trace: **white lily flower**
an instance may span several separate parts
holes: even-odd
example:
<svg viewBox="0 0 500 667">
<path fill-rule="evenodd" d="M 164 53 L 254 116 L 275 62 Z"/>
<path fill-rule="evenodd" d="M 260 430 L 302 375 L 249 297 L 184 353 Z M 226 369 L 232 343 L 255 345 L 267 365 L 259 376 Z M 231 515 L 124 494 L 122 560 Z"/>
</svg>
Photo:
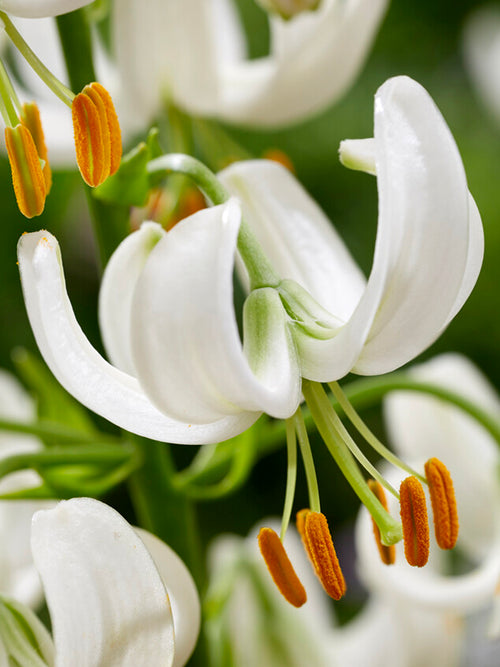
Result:
<svg viewBox="0 0 500 667">
<path fill-rule="evenodd" d="M 0 0 L 0 10 L 5 12 L 14 16 L 29 18 L 35 18 L 52 17 L 73 11 L 91 3 L 94 0 Z"/>
<path fill-rule="evenodd" d="M 465 26 L 463 43 L 465 62 L 475 88 L 481 100 L 496 120 L 500 123 L 500 12 L 497 6 L 491 5 L 477 9 L 469 17 Z"/>
<path fill-rule="evenodd" d="M 368 284 L 326 218 L 289 172 L 275 163 L 260 161 L 236 164 L 221 174 L 222 181 L 241 197 L 248 222 L 284 280 L 279 286 L 253 290 L 245 302 L 242 347 L 235 319 L 232 292 L 232 276 L 241 212 L 236 200 L 192 215 L 167 234 L 150 222 L 119 245 L 106 270 L 100 296 L 100 323 L 106 348 L 115 368 L 106 363 L 84 336 L 75 319 L 65 288 L 57 241 L 46 232 L 22 235 L 18 255 L 26 306 L 34 334 L 44 358 L 62 385 L 82 403 L 124 429 L 156 439 L 180 443 L 205 443 L 231 437 L 247 428 L 264 411 L 276 418 L 289 418 L 300 402 L 300 374 L 315 381 L 333 381 L 352 371 L 363 374 L 385 373 L 405 363 L 431 344 L 460 308 L 474 285 L 482 260 L 483 238 L 479 215 L 467 187 L 460 157 L 447 127 L 426 91 L 406 76 L 388 81 L 377 93 L 373 146 L 380 194 L 380 217 L 373 269 Z M 292 318 L 283 302 L 302 308 L 303 321 Z"/>
<path fill-rule="evenodd" d="M 320 382 L 337 380 L 351 371 L 363 375 L 381 374 L 394 370 L 417 356 L 436 339 L 463 305 L 477 279 L 483 257 L 483 235 L 480 216 L 468 189 L 460 155 L 446 123 L 429 95 L 419 84 L 407 77 L 396 77 L 387 81 L 378 91 L 375 98 L 374 139 L 345 142 L 341 146 L 341 159 L 377 175 L 379 198 L 379 218 L 373 265 L 367 282 L 326 217 L 291 174 L 277 163 L 261 161 L 235 163 L 221 173 L 220 178 L 229 190 L 241 199 L 245 217 L 281 277 L 294 280 L 307 290 L 327 312 L 311 304 L 304 304 L 311 324 L 319 325 L 314 335 L 305 329 L 308 320 L 295 322 L 294 335 L 304 377 Z"/>
<path fill-rule="evenodd" d="M 134 530 L 114 509 L 89 497 L 60 502 L 54 509 L 38 512 L 33 518 L 32 537 L 33 557 L 41 576 L 51 617 L 55 648 L 55 667 L 100 667 L 121 667 L 146 665 L 182 667 L 187 661 L 195 645 L 200 626 L 200 607 L 197 592 L 188 570 L 179 558 L 167 545 L 143 530 Z"/>
<path fill-rule="evenodd" d="M 497 443 L 480 425 L 458 409 L 429 396 L 407 392 L 395 392 L 386 399 L 385 406 L 389 434 L 395 450 L 418 466 L 431 456 L 436 456 L 446 463 L 454 481 L 460 525 L 457 547 L 474 566 L 465 574 L 449 575 L 444 554 L 431 543 L 431 557 L 427 568 L 412 568 L 406 563 L 401 548 L 397 546 L 396 564 L 386 567 L 378 557 L 373 537 L 370 517 L 362 510 L 358 519 L 357 538 L 359 559 L 358 568 L 363 579 L 371 590 L 389 593 L 423 608 L 464 614 L 481 608 L 492 602 L 496 593 L 500 576 L 500 486 L 498 482 L 499 453 Z M 493 414 L 499 414 L 500 401 L 494 390 L 477 368 L 465 358 L 455 354 L 447 354 L 416 367 L 410 371 L 416 379 L 434 383 L 459 393 Z M 399 511 L 393 498 L 388 498 L 393 515 Z"/>
<path fill-rule="evenodd" d="M 221 536 L 214 541 L 209 552 L 210 582 L 208 597 L 207 614 L 207 630 L 209 639 L 215 646 L 219 642 L 231 648 L 234 664 L 245 667 L 261 664 L 272 667 L 285 664 L 289 667 L 301 667 L 306 664 L 313 664 L 317 667 L 344 665 L 351 667 L 419 667 L 430 654 L 441 667 L 455 667 L 460 646 L 463 638 L 460 625 L 451 623 L 449 613 L 423 613 L 389 595 L 372 594 L 366 605 L 353 620 L 342 626 L 338 624 L 309 563 L 299 537 L 294 528 L 288 531 L 284 544 L 296 571 L 307 591 L 308 602 L 298 610 L 288 604 L 275 587 L 258 551 L 256 529 L 245 539 L 232 535 Z M 278 521 L 269 520 L 262 523 L 278 529 Z M 217 608 L 218 615 L 209 616 L 212 608 Z M 221 607 L 215 607 L 220 595 Z"/>
<path fill-rule="evenodd" d="M 18 500 L 14 501 L 1 500 L 0 505 L 0 531 L 2 546 L 0 553 L 0 592 L 14 598 L 20 602 L 34 608 L 42 602 L 42 587 L 31 555 L 30 542 L 30 530 L 33 513 L 37 510 L 54 506 L 51 501 Z M 33 422 L 35 409 L 32 400 L 14 376 L 4 370 L 0 370 L 0 417 L 7 419 L 12 419 L 21 422 Z M 11 433 L 4 432 L 0 433 L 0 459 L 14 455 L 38 451 L 41 447 L 41 443 L 35 437 Z M 0 493 L 9 493 L 17 490 L 39 485 L 41 480 L 34 471 L 24 470 L 12 474 L 0 482 Z"/>
<path fill-rule="evenodd" d="M 107 363 L 90 344 L 77 324 L 66 291 L 57 240 L 46 231 L 23 235 L 19 244 L 19 261 L 27 309 L 42 354 L 55 376 L 80 402 L 122 428 L 158 440 L 189 444 L 216 442 L 242 432 L 252 424 L 264 410 L 276 417 L 287 417 L 295 411 L 300 399 L 300 375 L 286 316 L 276 292 L 270 288 L 255 291 L 245 307 L 249 323 L 246 327 L 244 348 L 240 341 L 232 300 L 232 278 L 236 243 L 241 217 L 240 207 L 234 199 L 226 204 L 198 212 L 167 233 L 156 223 L 148 223 L 121 244 L 109 262 L 102 284 L 100 312 L 101 330 L 114 367 Z"/>
</svg>

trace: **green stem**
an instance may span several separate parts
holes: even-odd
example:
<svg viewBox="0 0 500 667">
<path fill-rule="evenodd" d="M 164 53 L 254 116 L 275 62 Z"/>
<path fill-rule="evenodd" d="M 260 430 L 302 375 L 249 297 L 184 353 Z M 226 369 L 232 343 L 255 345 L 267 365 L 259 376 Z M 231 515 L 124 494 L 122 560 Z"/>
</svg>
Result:
<svg viewBox="0 0 500 667">
<path fill-rule="evenodd" d="M 423 483 L 427 484 L 426 478 L 413 469 L 413 468 L 401 460 L 376 437 L 360 417 L 337 382 L 333 382 L 328 385 L 332 391 L 336 399 L 344 412 L 353 425 L 373 449 L 389 462 L 416 477 Z M 378 480 L 381 484 L 381 480 Z"/>
<path fill-rule="evenodd" d="M 120 442 L 117 438 L 103 433 L 91 433 L 62 426 L 56 422 L 45 422 L 29 423 L 13 421 L 13 420 L 0 419 L 0 431 L 4 431 L 34 435 L 42 439 L 47 438 L 58 440 L 62 442 L 70 442 L 82 444 L 100 442 L 106 442 L 112 444 Z"/>
<path fill-rule="evenodd" d="M 340 436 L 332 418 L 333 409 L 326 394 L 320 384 L 304 380 L 303 385 L 303 393 L 319 432 L 342 473 L 360 499 L 367 508 L 377 524 L 380 530 L 383 543 L 387 545 L 396 544 L 402 537 L 401 525 L 386 510 L 370 490 L 351 453 Z"/>
<path fill-rule="evenodd" d="M 224 203 L 229 199 L 229 194 L 211 171 L 201 162 L 190 156 L 179 154 L 166 154 L 149 162 L 147 169 L 150 174 L 159 173 L 169 174 L 174 173 L 182 173 L 193 179 L 196 184 L 213 205 L 218 205 Z M 251 286 L 251 290 L 266 286 L 276 287 L 280 282 L 278 277 L 253 233 L 244 219 L 242 219 L 239 232 L 237 246 L 240 254 L 249 274 Z"/>
<path fill-rule="evenodd" d="M 18 50 L 35 72 L 61 101 L 64 102 L 67 106 L 71 107 L 74 96 L 73 92 L 58 80 L 39 59 L 31 49 L 17 30 L 7 14 L 0 11 L 0 19 L 4 25 L 5 32 Z"/>
</svg>

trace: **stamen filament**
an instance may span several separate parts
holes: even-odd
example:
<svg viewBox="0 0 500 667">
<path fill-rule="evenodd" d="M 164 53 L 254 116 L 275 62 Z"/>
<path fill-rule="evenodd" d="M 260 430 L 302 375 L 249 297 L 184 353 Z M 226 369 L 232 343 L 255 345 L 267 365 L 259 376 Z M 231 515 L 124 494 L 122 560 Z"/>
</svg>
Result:
<svg viewBox="0 0 500 667">
<path fill-rule="evenodd" d="M 8 15 L 0 10 L 0 20 L 4 25 L 5 31 L 15 46 L 31 67 L 40 78 L 59 99 L 70 107 L 75 96 L 73 92 L 64 85 L 39 59 L 29 46 L 13 24 Z"/>
<path fill-rule="evenodd" d="M 394 564 L 396 559 L 396 551 L 394 545 L 387 546 L 382 544 L 381 540 L 380 531 L 372 517 L 373 529 L 374 535 L 381 559 L 384 564 L 389 565 Z M 386 497 L 382 486 L 376 480 L 368 480 L 368 485 L 370 489 L 378 499 L 386 510 L 388 511 L 388 506 Z"/>
<path fill-rule="evenodd" d="M 394 544 L 401 540 L 402 536 L 401 524 L 390 515 L 370 490 L 351 453 L 338 433 L 333 416 L 334 411 L 321 384 L 305 380 L 302 386 L 303 394 L 319 432 L 342 473 L 360 499 L 367 508 L 380 529 L 382 543 L 386 545 Z"/>
<path fill-rule="evenodd" d="M 428 481 L 433 513 L 436 540 L 440 548 L 445 549 L 450 549 L 454 547 L 458 537 L 459 525 L 458 515 L 456 502 L 452 480 L 448 470 L 441 461 L 436 458 L 430 458 L 425 465 L 425 471 Z"/>
<path fill-rule="evenodd" d="M 0 95 L 2 102 L 2 108 L 1 110 L 4 121 L 7 126 L 14 127 L 19 123 L 19 118 L 20 104 L 4 65 L 0 59 Z"/>
<path fill-rule="evenodd" d="M 320 512 L 320 503 L 318 483 L 308 436 L 302 413 L 300 406 L 292 418 L 294 422 L 305 470 L 309 497 L 309 505 L 312 512 Z"/>
<path fill-rule="evenodd" d="M 282 520 L 280 535 L 281 542 L 283 541 L 287 531 L 290 520 L 295 492 L 297 469 L 297 453 L 295 427 L 293 418 L 286 420 L 287 463 L 287 477 L 285 499 Z"/>
<path fill-rule="evenodd" d="M 427 563 L 429 552 L 429 534 L 428 519 L 424 489 L 420 483 L 415 477 L 411 476 L 401 482 L 400 491 L 400 499 L 401 497 L 400 510 L 403 529 L 405 558 L 411 566 L 422 567 Z"/>
<path fill-rule="evenodd" d="M 291 563 L 280 539 L 275 531 L 270 528 L 265 527 L 260 530 L 258 537 L 259 548 L 270 573 L 276 585 L 282 594 L 289 603 L 296 607 L 301 607 L 307 600 L 306 592 L 295 571 Z"/>
<path fill-rule="evenodd" d="M 347 417 L 360 434 L 373 449 L 390 463 L 410 474 L 416 477 L 423 483 L 427 483 L 426 479 L 407 464 L 401 460 L 378 439 L 361 418 L 342 389 L 338 382 L 332 382 L 327 384 Z"/>
</svg>

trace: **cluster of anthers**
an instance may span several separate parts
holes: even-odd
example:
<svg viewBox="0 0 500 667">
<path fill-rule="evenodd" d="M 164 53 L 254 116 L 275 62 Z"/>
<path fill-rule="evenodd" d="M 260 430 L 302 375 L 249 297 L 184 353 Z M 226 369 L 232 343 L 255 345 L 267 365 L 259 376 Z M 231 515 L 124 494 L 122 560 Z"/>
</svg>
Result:
<svg viewBox="0 0 500 667">
<path fill-rule="evenodd" d="M 8 36 L 36 73 L 52 91 L 71 109 L 73 124 L 77 163 L 83 178 L 90 187 L 97 187 L 118 170 L 122 153 L 121 133 L 117 115 L 110 95 L 102 85 L 95 82 L 85 86 L 81 92 L 76 95 L 51 73 L 33 52 L 4 12 L 0 12 L 0 19 Z M 52 182 L 51 171 L 38 106 L 33 102 L 22 104 L 19 99 L 5 66 L 0 59 L 0 111 L 5 123 L 5 141 L 11 169 L 14 191 L 19 209 L 26 217 L 30 218 L 42 214 Z"/>
<path fill-rule="evenodd" d="M 381 444 L 357 415 L 352 421 L 368 439 L 369 444 L 378 443 L 377 449 L 399 467 L 414 473 L 408 476 L 401 482 L 399 493 L 371 466 L 359 451 L 357 458 L 377 479 L 361 480 L 363 488 L 359 486 L 360 478 L 354 479 L 344 466 L 340 466 L 346 477 L 372 514 L 373 530 L 381 561 L 387 565 L 394 564 L 396 559 L 395 543 L 403 539 L 405 557 L 410 566 L 423 567 L 427 563 L 430 547 L 428 515 L 424 485 L 428 486 L 433 515 L 436 541 L 439 547 L 446 550 L 452 549 L 457 541 L 459 526 L 457 508 L 452 479 L 448 470 L 438 458 L 430 458 L 424 465 L 425 476 L 419 474 L 400 461 Z M 297 421 L 297 413 L 287 435 L 296 429 L 307 474 L 310 500 L 315 505 L 314 509 L 303 509 L 296 514 L 296 525 L 306 552 L 317 576 L 327 594 L 335 600 L 342 598 L 346 591 L 346 584 L 335 549 L 326 517 L 319 509 L 316 478 L 313 470 L 311 454 L 302 416 Z M 306 591 L 295 571 L 283 545 L 283 541 L 289 518 L 285 508 L 281 537 L 269 527 L 262 528 L 258 536 L 259 548 L 274 582 L 287 601 L 295 607 L 301 607 L 307 600 Z M 396 523 L 386 524 L 382 534 L 380 527 L 389 513 L 384 486 L 400 501 L 400 518 L 399 531 Z M 295 469 L 295 461 L 290 465 L 290 441 L 288 437 L 289 451 L 289 483 L 290 479 L 290 468 Z M 288 493 L 291 484 L 287 484 L 288 509 L 293 493 Z M 335 388 L 336 397 L 340 396 L 338 384 Z M 353 418 L 352 404 L 347 415 Z M 338 464 L 339 457 L 329 448 Z M 347 407 L 345 393 L 342 407 Z M 365 502 L 371 498 L 375 503 Z"/>
</svg>

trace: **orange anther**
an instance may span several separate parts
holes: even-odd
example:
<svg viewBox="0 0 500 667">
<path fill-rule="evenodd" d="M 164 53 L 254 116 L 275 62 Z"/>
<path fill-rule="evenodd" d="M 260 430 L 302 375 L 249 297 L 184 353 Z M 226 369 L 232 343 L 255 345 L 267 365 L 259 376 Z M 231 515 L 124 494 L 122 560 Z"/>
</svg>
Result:
<svg viewBox="0 0 500 667">
<path fill-rule="evenodd" d="M 316 573 L 325 590 L 333 599 L 338 600 L 345 594 L 346 588 L 345 580 L 338 561 L 326 518 L 322 513 L 310 511 L 305 515 L 304 530 L 304 541 L 306 544 L 306 549 L 314 567 Z"/>
<path fill-rule="evenodd" d="M 433 513 L 436 540 L 439 546 L 443 549 L 450 549 L 454 547 L 458 536 L 459 524 L 457 508 L 452 479 L 448 470 L 441 461 L 436 458 L 430 458 L 425 465 L 425 472 L 428 483 Z"/>
<path fill-rule="evenodd" d="M 122 155 L 121 133 L 116 113 L 110 95 L 101 84 L 95 82 L 87 86 L 74 98 L 72 106 L 72 113 L 77 162 L 83 178 L 87 184 L 93 187 L 99 185 L 118 169 Z"/>
<path fill-rule="evenodd" d="M 301 607 L 307 600 L 306 592 L 295 571 L 290 561 L 282 543 L 276 532 L 270 528 L 265 527 L 260 530 L 258 537 L 259 548 L 270 573 L 276 585 L 282 594 L 289 603 L 296 607 Z"/>
<path fill-rule="evenodd" d="M 382 543 L 380 531 L 376 523 L 372 517 L 373 530 L 380 557 L 383 563 L 387 565 L 394 564 L 396 559 L 396 550 L 394 545 L 387 546 Z M 382 486 L 378 481 L 372 480 L 368 480 L 368 485 L 371 490 L 385 509 L 388 511 L 388 507 L 386 495 Z"/>
<path fill-rule="evenodd" d="M 307 550 L 307 547 L 305 537 L 305 521 L 308 514 L 310 513 L 311 509 L 303 509 L 296 513 L 296 524 L 297 530 L 303 541 Z"/>
<path fill-rule="evenodd" d="M 41 214 L 44 208 L 46 193 L 45 181 L 38 153 L 31 133 L 22 123 L 14 127 L 5 127 L 5 141 L 11 168 L 14 191 L 19 209 L 26 217 L 31 218 Z"/>
<path fill-rule="evenodd" d="M 34 102 L 23 103 L 21 115 L 21 122 L 29 131 L 34 141 L 39 158 L 45 162 L 42 170 L 44 177 L 46 189 L 46 195 L 50 192 L 52 181 L 52 174 L 48 157 L 48 153 L 39 111 L 37 104 Z"/>
<path fill-rule="evenodd" d="M 287 169 L 293 174 L 297 173 L 296 172 L 294 165 L 290 157 L 283 151 L 279 149 L 275 148 L 268 149 L 262 154 L 264 159 L 270 160 L 279 163 Z"/>
<path fill-rule="evenodd" d="M 414 476 L 410 476 L 401 482 L 400 491 L 400 511 L 402 523 L 405 556 L 408 563 L 413 566 L 422 567 L 427 563 L 429 552 L 429 532 L 427 510 L 424 490 L 420 482 Z"/>
</svg>

